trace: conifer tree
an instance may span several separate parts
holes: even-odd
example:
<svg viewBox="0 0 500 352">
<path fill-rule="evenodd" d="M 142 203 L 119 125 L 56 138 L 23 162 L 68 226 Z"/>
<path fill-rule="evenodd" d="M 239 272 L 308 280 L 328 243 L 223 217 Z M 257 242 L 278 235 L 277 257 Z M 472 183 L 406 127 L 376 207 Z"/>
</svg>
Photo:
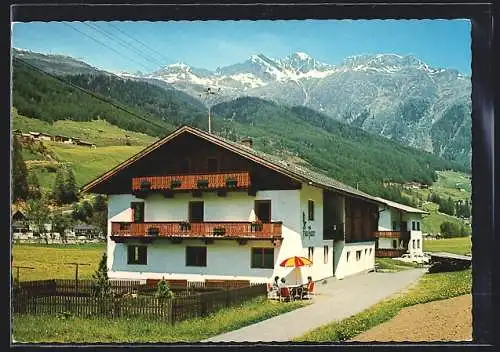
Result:
<svg viewBox="0 0 500 352">
<path fill-rule="evenodd" d="M 22 147 L 16 136 L 13 139 L 12 162 L 12 191 L 13 201 L 20 200 L 27 200 L 29 193 L 29 189 L 27 179 L 28 172 L 27 171 L 26 165 L 22 156 L 21 151 Z"/>
<path fill-rule="evenodd" d="M 68 167 L 67 166 L 66 171 L 64 183 L 64 193 L 65 203 L 71 203 L 78 200 L 78 198 L 77 193 L 78 193 L 77 189 L 75 176 L 72 169 Z"/>
<path fill-rule="evenodd" d="M 99 263 L 98 269 L 96 271 L 92 276 L 93 282 L 94 280 L 93 286 L 93 290 L 94 296 L 100 298 L 104 298 L 111 293 L 111 287 L 108 276 L 107 271 L 107 255 L 105 251 Z"/>
<path fill-rule="evenodd" d="M 64 168 L 60 168 L 57 170 L 56 177 L 54 183 L 53 189 L 52 196 L 56 203 L 60 205 L 65 203 L 65 195 L 64 174 Z"/>
</svg>

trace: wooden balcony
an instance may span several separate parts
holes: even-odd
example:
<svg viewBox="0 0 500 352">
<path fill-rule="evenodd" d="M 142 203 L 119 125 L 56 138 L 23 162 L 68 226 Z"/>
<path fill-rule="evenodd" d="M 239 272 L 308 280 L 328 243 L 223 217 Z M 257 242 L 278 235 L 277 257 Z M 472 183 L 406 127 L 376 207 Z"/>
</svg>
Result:
<svg viewBox="0 0 500 352">
<path fill-rule="evenodd" d="M 234 172 L 230 173 L 219 173 L 201 174 L 179 175 L 154 176 L 136 177 L 132 179 L 132 192 L 149 191 L 188 191 L 204 189 L 216 190 L 225 189 L 246 189 L 250 188 L 251 184 L 250 176 L 249 172 Z M 198 181 L 208 181 L 202 186 Z M 144 184 L 148 185 L 145 190 Z"/>
<path fill-rule="evenodd" d="M 374 233 L 374 237 L 377 238 L 393 238 L 407 240 L 407 242 L 410 238 L 410 232 L 408 231 L 401 231 L 398 230 L 394 231 L 378 231 Z"/>
<path fill-rule="evenodd" d="M 111 235 L 112 239 L 141 238 L 193 238 L 246 239 L 271 239 L 281 238 L 282 230 L 282 222 L 263 223 L 241 222 L 202 222 L 198 223 L 178 222 L 146 222 L 142 223 L 122 222 L 112 222 Z"/>
<path fill-rule="evenodd" d="M 383 249 L 379 248 L 375 250 L 375 256 L 378 257 L 388 257 L 392 258 L 395 257 L 399 257 L 406 253 L 407 251 L 407 249 Z"/>
</svg>

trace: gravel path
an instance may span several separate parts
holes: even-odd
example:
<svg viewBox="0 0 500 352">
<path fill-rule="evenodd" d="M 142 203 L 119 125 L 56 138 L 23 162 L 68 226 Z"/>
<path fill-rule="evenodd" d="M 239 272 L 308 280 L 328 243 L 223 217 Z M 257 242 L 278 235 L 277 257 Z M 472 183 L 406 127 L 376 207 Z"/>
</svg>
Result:
<svg viewBox="0 0 500 352">
<path fill-rule="evenodd" d="M 234 331 L 215 336 L 200 342 L 258 342 L 289 341 L 304 334 L 310 330 L 331 322 L 344 319 L 360 312 L 382 300 L 406 288 L 416 281 L 427 269 L 413 269 L 394 273 L 373 273 L 358 275 L 341 280 L 328 279 L 324 285 L 321 281 L 316 284 L 316 295 L 311 305 L 272 318 Z"/>
<path fill-rule="evenodd" d="M 401 342 L 468 341 L 472 340 L 472 295 L 464 295 L 458 297 L 416 305 L 402 310 L 392 319 L 373 328 L 355 337 L 350 341 L 369 342 L 375 341 L 384 342 Z"/>
</svg>

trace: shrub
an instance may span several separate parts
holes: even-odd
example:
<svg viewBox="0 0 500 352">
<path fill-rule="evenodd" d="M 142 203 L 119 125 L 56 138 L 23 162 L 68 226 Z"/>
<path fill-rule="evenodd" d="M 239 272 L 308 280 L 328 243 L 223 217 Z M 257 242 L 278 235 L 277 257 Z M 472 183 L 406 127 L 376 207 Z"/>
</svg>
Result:
<svg viewBox="0 0 500 352">
<path fill-rule="evenodd" d="M 155 297 L 161 300 L 168 299 L 170 299 L 174 297 L 174 293 L 173 292 L 168 285 L 167 281 L 163 279 L 158 282 L 156 289 L 155 296 Z"/>
</svg>

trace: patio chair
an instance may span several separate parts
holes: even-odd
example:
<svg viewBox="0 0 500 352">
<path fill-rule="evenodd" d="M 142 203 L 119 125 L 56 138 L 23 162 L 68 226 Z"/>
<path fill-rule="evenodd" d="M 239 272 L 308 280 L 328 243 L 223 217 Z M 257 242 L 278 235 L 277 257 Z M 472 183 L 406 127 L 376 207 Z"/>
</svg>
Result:
<svg viewBox="0 0 500 352">
<path fill-rule="evenodd" d="M 315 295 L 314 290 L 315 286 L 315 282 L 313 281 L 311 281 L 303 291 L 303 298 L 308 299 L 313 299 L 311 298 Z"/>
<path fill-rule="evenodd" d="M 281 287 L 279 293 L 280 291 L 279 298 L 280 302 L 285 301 L 292 301 L 293 299 L 293 297 L 288 287 Z"/>
<path fill-rule="evenodd" d="M 279 295 L 277 290 L 273 289 L 272 285 L 270 284 L 268 284 L 267 287 L 267 295 L 268 299 L 279 299 Z"/>
</svg>

